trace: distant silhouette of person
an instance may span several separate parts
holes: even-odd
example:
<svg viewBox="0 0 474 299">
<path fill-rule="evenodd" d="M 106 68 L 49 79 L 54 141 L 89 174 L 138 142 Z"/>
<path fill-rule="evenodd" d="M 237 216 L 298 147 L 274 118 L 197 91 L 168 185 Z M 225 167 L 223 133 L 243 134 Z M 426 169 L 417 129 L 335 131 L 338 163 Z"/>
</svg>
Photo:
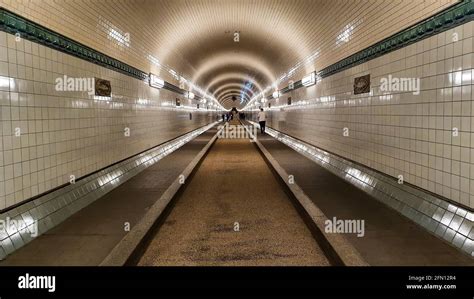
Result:
<svg viewBox="0 0 474 299">
<path fill-rule="evenodd" d="M 224 123 L 225 121 L 225 114 L 222 114 L 222 119 Z"/>
<path fill-rule="evenodd" d="M 260 126 L 260 130 L 262 134 L 265 133 L 266 117 L 266 115 L 263 109 L 264 108 L 260 108 L 260 112 L 258 114 L 258 119 Z"/>
</svg>

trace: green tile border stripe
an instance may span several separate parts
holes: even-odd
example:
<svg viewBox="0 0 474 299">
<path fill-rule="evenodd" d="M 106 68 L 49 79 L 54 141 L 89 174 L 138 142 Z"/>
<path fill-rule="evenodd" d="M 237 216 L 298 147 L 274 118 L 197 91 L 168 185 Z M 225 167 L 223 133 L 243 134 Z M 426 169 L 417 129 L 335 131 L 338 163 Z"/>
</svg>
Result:
<svg viewBox="0 0 474 299">
<path fill-rule="evenodd" d="M 0 31 L 4 31 L 11 34 L 18 34 L 23 38 L 60 51 L 96 64 L 132 77 L 144 81 L 148 80 L 149 74 L 127 64 L 73 40 L 25 18 L 7 10 L 0 6 Z M 164 89 L 183 95 L 186 91 L 171 83 L 165 82 Z"/>
<path fill-rule="evenodd" d="M 325 78 L 373 59 L 393 51 L 407 46 L 411 44 L 468 22 L 474 20 L 474 0 L 463 0 L 458 3 L 416 24 L 366 48 L 335 63 L 324 68 L 316 73 L 318 78 Z M 300 80 L 295 82 L 293 90 L 303 87 Z M 280 90 L 281 94 L 290 93 L 289 85 Z"/>
<path fill-rule="evenodd" d="M 316 73 L 321 79 L 368 61 L 421 40 L 465 23 L 474 20 L 474 0 L 464 0 L 431 17 L 393 35 L 373 45 L 335 63 Z M 13 34 L 20 33 L 21 37 L 58 50 L 141 80 L 147 80 L 149 74 L 100 52 L 93 49 L 33 22 L 25 18 L 0 7 L 0 30 Z M 164 87 L 169 90 L 184 95 L 184 91 L 172 84 L 167 82 Z"/>
<path fill-rule="evenodd" d="M 109 56 L 84 45 L 47 28 L 9 11 L 0 6 L 0 30 L 11 34 L 15 34 L 19 33 L 22 38 L 44 45 L 99 65 L 135 78 L 141 80 L 146 80 L 149 75 L 138 69 Z"/>
<path fill-rule="evenodd" d="M 414 25 L 391 36 L 373 45 L 343 59 L 319 71 L 317 75 L 323 78 L 368 61 L 421 40 L 465 23 L 474 20 L 474 0 L 464 0 L 444 10 L 429 18 Z"/>
</svg>

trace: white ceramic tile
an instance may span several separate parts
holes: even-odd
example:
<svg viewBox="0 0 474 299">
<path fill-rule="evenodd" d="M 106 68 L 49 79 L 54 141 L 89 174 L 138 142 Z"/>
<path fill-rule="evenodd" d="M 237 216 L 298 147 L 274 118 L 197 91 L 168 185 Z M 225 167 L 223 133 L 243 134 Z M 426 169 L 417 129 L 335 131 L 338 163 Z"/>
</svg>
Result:
<svg viewBox="0 0 474 299">
<path fill-rule="evenodd" d="M 0 196 L 0 208 L 4 208 L 68 182 L 70 175 L 83 176 L 211 122 L 217 115 L 207 110 L 187 110 L 172 108 L 162 105 L 176 102 L 174 98 L 181 98 L 181 102 L 185 103 L 184 99 L 169 91 L 153 89 L 140 81 L 28 41 L 24 41 L 23 52 L 10 45 L 7 56 L 0 54 L 0 81 L 4 86 L 0 88 L 1 144 L 0 160 L 1 166 L 0 184 L 4 187 Z M 98 77 L 111 81 L 113 97 L 110 102 L 95 100 L 85 92 L 71 91 L 55 91 L 55 79 L 64 75 L 71 77 Z M 0 47 L 13 37 L 0 31 Z M 130 128 L 130 137 L 124 136 L 124 128 Z M 20 128 L 21 136 L 15 136 L 16 128 Z M 193 115 L 192 120 L 188 119 L 191 111 Z"/>
<path fill-rule="evenodd" d="M 407 47 L 400 58 L 406 60 L 404 65 L 393 61 L 394 57 L 398 57 L 399 53 L 386 55 L 326 78 L 313 87 L 301 88 L 270 102 L 273 108 L 269 110 L 269 126 L 344 157 L 369 166 L 392 176 L 404 175 L 406 181 L 465 205 L 473 207 L 471 198 L 473 194 L 469 187 L 469 180 L 474 178 L 473 161 L 474 153 L 474 136 L 472 78 L 472 22 L 462 26 L 471 28 L 466 31 L 459 27 Z M 400 92 L 392 91 L 384 94 L 380 89 L 380 79 L 390 74 L 395 77 L 410 76 L 421 76 L 421 93 L 417 96 L 410 92 Z M 372 94 L 352 95 L 354 77 L 371 73 Z M 294 105 L 275 108 L 281 103 L 285 103 L 290 95 Z M 345 127 L 349 128 L 349 137 L 343 137 L 342 131 Z M 453 42 L 451 36 L 454 32 L 458 33 L 459 41 Z M 310 103 L 299 107 L 297 103 L 304 100 Z M 459 134 L 453 137 L 453 128 L 457 128 Z"/>
</svg>

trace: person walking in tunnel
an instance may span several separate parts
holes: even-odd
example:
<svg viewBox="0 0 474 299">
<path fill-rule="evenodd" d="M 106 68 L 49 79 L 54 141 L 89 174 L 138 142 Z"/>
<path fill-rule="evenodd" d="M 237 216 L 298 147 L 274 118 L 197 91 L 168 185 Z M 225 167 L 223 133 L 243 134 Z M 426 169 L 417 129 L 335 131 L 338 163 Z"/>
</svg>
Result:
<svg viewBox="0 0 474 299">
<path fill-rule="evenodd" d="M 264 108 L 260 108 L 260 112 L 258 114 L 258 119 L 260 126 L 260 130 L 263 135 L 265 133 L 266 115 L 263 109 Z"/>
</svg>

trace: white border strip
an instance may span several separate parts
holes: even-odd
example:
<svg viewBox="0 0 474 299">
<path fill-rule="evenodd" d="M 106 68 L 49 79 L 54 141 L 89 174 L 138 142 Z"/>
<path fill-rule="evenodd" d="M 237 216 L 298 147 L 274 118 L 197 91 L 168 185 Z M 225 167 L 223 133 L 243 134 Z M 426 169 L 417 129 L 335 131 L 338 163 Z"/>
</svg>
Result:
<svg viewBox="0 0 474 299">
<path fill-rule="evenodd" d="M 370 266 L 362 257 L 358 251 L 343 235 L 337 234 L 330 234 L 325 232 L 325 223 L 328 219 L 325 215 L 304 192 L 296 183 L 290 184 L 288 180 L 289 175 L 273 157 L 260 142 L 257 138 L 252 139 L 258 147 L 277 173 L 278 173 L 303 208 L 309 216 L 329 244 L 331 248 L 345 266 Z"/>
<path fill-rule="evenodd" d="M 101 263 L 100 266 L 123 266 L 131 256 L 136 248 L 138 247 L 149 231 L 168 205 L 172 199 L 183 185 L 180 181 L 180 176 L 174 180 L 174 181 L 156 202 L 152 205 L 148 211 L 143 217 L 132 229 L 114 248 Z M 182 174 L 186 179 L 188 177 L 204 156 L 218 137 L 219 130 L 207 144 L 190 163 L 185 169 Z"/>
</svg>

